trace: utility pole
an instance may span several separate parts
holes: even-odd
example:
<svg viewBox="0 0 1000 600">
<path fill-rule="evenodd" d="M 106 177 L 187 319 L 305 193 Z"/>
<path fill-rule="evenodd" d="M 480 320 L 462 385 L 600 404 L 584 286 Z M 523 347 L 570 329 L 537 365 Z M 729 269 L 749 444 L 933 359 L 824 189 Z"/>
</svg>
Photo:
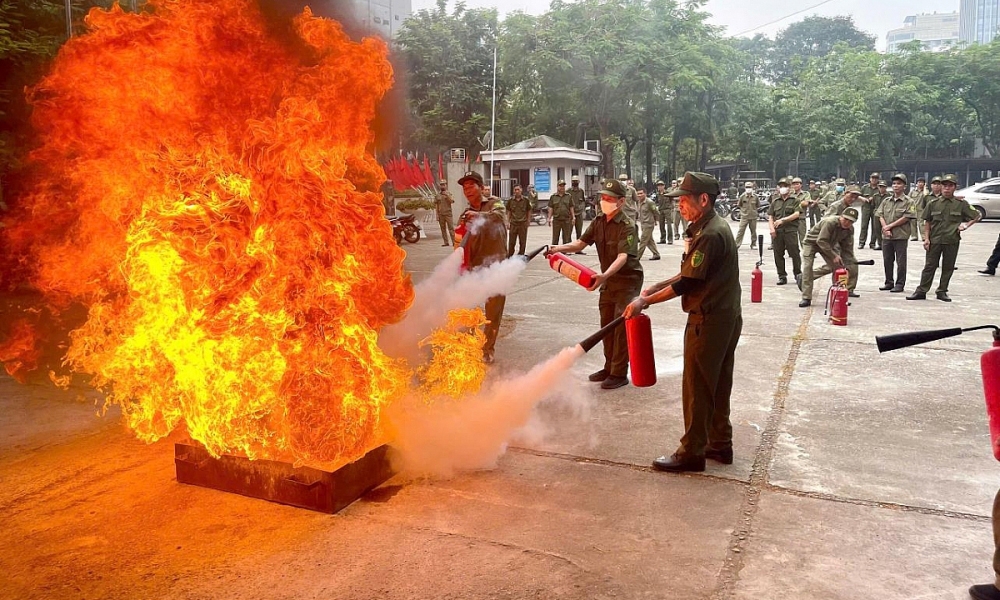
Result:
<svg viewBox="0 0 1000 600">
<path fill-rule="evenodd" d="M 71 0 L 65 0 L 65 7 L 66 27 L 67 37 L 68 39 L 73 37 L 72 16 L 72 9 Z"/>
</svg>

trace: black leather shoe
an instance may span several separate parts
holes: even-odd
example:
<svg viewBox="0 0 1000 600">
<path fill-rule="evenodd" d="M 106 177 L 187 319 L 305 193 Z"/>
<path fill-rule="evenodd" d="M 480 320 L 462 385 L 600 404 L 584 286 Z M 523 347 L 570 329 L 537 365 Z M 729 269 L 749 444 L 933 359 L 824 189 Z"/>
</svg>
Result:
<svg viewBox="0 0 1000 600">
<path fill-rule="evenodd" d="M 1000 600 L 1000 590 L 993 584 L 972 585 L 969 589 L 969 596 L 975 600 Z"/>
<path fill-rule="evenodd" d="M 983 270 L 979 270 L 978 273 L 991 276 L 995 276 L 995 270 L 991 269 L 985 269 Z"/>
<path fill-rule="evenodd" d="M 907 300 L 926 300 L 926 294 L 918 291 L 906 297 Z"/>
<path fill-rule="evenodd" d="M 858 246 L 858 249 L 864 249 L 864 244 L 862 244 Z"/>
<path fill-rule="evenodd" d="M 936 298 L 941 301 L 948 302 L 952 302 L 952 300 L 948 295 L 947 293 L 943 292 L 940 292 L 936 293 Z"/>
<path fill-rule="evenodd" d="M 668 241 L 667 244 L 669 245 L 673 245 L 674 242 L 672 241 Z"/>
<path fill-rule="evenodd" d="M 652 464 L 653 468 L 660 471 L 673 472 L 701 472 L 705 470 L 705 457 L 687 456 L 681 456 L 674 454 L 669 457 L 662 456 L 654 460 Z"/>
<path fill-rule="evenodd" d="M 706 459 L 710 459 L 719 463 L 729 465 L 733 464 L 734 456 L 733 450 L 732 447 L 729 448 L 717 450 L 710 449 L 706 449 L 705 454 Z"/>
<path fill-rule="evenodd" d="M 811 300 L 809 299 L 802 299 L 798 305 L 801 308 L 803 308 L 811 306 Z"/>
<path fill-rule="evenodd" d="M 779 278 L 776 284 L 777 285 L 786 285 L 787 283 L 787 278 Z"/>
<path fill-rule="evenodd" d="M 605 369 L 602 369 L 598 371 L 593 373 L 588 377 L 589 381 L 594 382 L 602 382 L 606 380 L 610 375 L 609 371 Z"/>
<path fill-rule="evenodd" d="M 876 246 L 872 248 L 872 249 L 876 251 L 881 251 L 882 249 L 882 247 L 880 246 Z"/>
<path fill-rule="evenodd" d="M 880 291 L 889 291 L 893 289 L 893 284 L 889 283 L 888 283 L 879 288 Z"/>
<path fill-rule="evenodd" d="M 606 390 L 610 390 L 619 388 L 628 385 L 629 381 L 627 377 L 615 376 L 610 376 L 601 383 L 601 388 Z"/>
<path fill-rule="evenodd" d="M 848 296 L 851 298 L 860 298 L 860 295 L 853 291 L 849 291 L 849 292 Z"/>
<path fill-rule="evenodd" d="M 649 259 L 651 261 L 657 261 L 661 260 L 661 257 L 659 256 L 655 256 Z"/>
<path fill-rule="evenodd" d="M 895 286 L 889 291 L 892 293 L 900 293 L 904 291 L 904 287 L 900 285 L 896 286 Z"/>
<path fill-rule="evenodd" d="M 576 252 L 575 254 L 580 255 L 586 255 L 586 252 L 582 251 L 578 251 L 580 252 Z"/>
</svg>

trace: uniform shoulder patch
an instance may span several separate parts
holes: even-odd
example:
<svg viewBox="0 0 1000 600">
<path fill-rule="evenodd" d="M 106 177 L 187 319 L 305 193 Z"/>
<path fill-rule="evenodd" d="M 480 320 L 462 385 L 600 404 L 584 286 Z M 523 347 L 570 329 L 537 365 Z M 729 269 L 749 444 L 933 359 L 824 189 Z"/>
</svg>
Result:
<svg viewBox="0 0 1000 600">
<path fill-rule="evenodd" d="M 692 261 L 692 266 L 696 268 L 701 266 L 704 262 L 705 256 L 702 251 L 698 250 L 693 253 L 691 261 Z"/>
<path fill-rule="evenodd" d="M 630 245 L 634 243 L 635 243 L 635 238 L 634 233 L 629 233 L 627 236 L 627 243 Z"/>
</svg>

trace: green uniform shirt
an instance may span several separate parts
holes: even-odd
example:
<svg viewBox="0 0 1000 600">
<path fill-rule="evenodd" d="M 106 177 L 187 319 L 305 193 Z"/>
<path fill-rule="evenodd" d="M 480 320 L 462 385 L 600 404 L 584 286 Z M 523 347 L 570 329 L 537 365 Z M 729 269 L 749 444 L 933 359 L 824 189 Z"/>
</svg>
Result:
<svg viewBox="0 0 1000 600">
<path fill-rule="evenodd" d="M 908 197 L 904 195 L 897 198 L 891 195 L 882 201 L 876 214 L 880 218 L 885 221 L 886 226 L 904 217 L 908 220 L 903 224 L 892 229 L 888 237 L 884 237 L 884 239 L 896 240 L 906 240 L 911 237 L 913 220 L 916 216 L 912 209 L 912 202 Z"/>
<path fill-rule="evenodd" d="M 632 186 L 626 186 L 625 202 L 622 209 L 628 217 L 634 221 L 638 219 L 638 201 L 636 189 Z"/>
<path fill-rule="evenodd" d="M 439 217 L 452 217 L 452 205 L 454 201 L 450 192 L 445 191 L 438 193 L 435 197 L 435 207 Z"/>
<path fill-rule="evenodd" d="M 636 237 L 634 221 L 627 217 L 623 211 L 619 211 L 610 219 L 602 214 L 593 220 L 580 238 L 587 245 L 596 245 L 602 272 L 607 271 L 621 253 L 628 254 L 627 260 L 620 270 L 610 277 L 601 287 L 601 292 L 624 292 L 633 291 L 642 286 L 643 271 L 638 258 L 638 241 Z"/>
<path fill-rule="evenodd" d="M 506 208 L 510 223 L 523 223 L 529 220 L 531 212 L 531 207 L 530 200 L 523 195 L 520 197 L 515 196 L 508 199 L 506 203 Z"/>
<path fill-rule="evenodd" d="M 796 195 L 793 190 L 790 195 L 796 197 L 799 202 L 800 219 L 805 215 L 809 205 L 809 203 L 812 199 L 808 191 L 803 190 Z"/>
<path fill-rule="evenodd" d="M 840 215 L 830 215 L 822 218 L 807 234 L 802 245 L 812 247 L 828 261 L 832 262 L 836 256 L 840 256 L 845 264 L 855 260 L 853 250 L 854 228 L 844 229 L 840 226 Z M 805 251 L 809 251 L 808 247 Z"/>
<path fill-rule="evenodd" d="M 682 309 L 690 315 L 729 315 L 741 312 L 741 291 L 737 250 L 732 231 L 728 224 L 711 209 L 696 223 L 690 225 L 687 231 L 690 236 L 687 252 L 682 256 L 681 277 L 698 280 L 703 283 L 682 296 Z"/>
<path fill-rule="evenodd" d="M 673 211 L 674 199 L 671 197 L 667 196 L 668 191 L 665 187 L 663 193 L 657 193 L 656 198 L 657 206 L 661 214 L 665 217 L 669 217 Z"/>
<path fill-rule="evenodd" d="M 469 268 L 484 266 L 507 259 L 507 232 L 508 226 L 506 209 L 502 201 L 495 197 L 484 198 L 477 214 L 472 218 L 481 225 L 473 226 L 471 222 L 466 224 L 468 229 L 466 236 L 468 241 L 463 240 L 469 252 Z"/>
<path fill-rule="evenodd" d="M 654 201 L 648 198 L 639 206 L 639 219 L 640 224 L 646 227 L 655 225 L 659 211 Z"/>
<path fill-rule="evenodd" d="M 741 220 L 756 220 L 759 207 L 759 199 L 754 192 L 745 192 L 738 197 L 738 206 L 741 212 Z"/>
<path fill-rule="evenodd" d="M 585 203 L 584 190 L 578 187 L 576 188 L 570 187 L 567 192 L 571 198 L 573 206 L 576 216 L 583 216 L 585 209 Z"/>
<path fill-rule="evenodd" d="M 784 199 L 779 196 L 773 198 L 768 208 L 768 214 L 774 218 L 775 222 L 782 218 L 788 217 L 792 215 L 800 212 L 799 199 L 794 196 L 790 195 Z M 779 230 L 798 228 L 798 224 L 794 221 L 788 221 L 776 228 Z"/>
<path fill-rule="evenodd" d="M 561 194 L 555 193 L 550 196 L 548 207 L 551 211 L 553 220 L 562 221 L 571 220 L 572 198 L 568 193 Z"/>
<path fill-rule="evenodd" d="M 878 186 L 873 188 L 870 184 L 865 184 L 861 189 L 861 198 L 868 198 L 874 201 L 875 197 L 880 195 Z M 862 201 L 860 208 L 863 210 L 871 210 L 874 204 Z"/>
<path fill-rule="evenodd" d="M 927 202 L 931 196 L 930 191 L 926 188 L 922 191 L 920 191 L 915 188 L 909 195 L 912 204 L 911 208 L 916 215 L 919 216 L 925 207 Z"/>
<path fill-rule="evenodd" d="M 808 190 L 811 200 L 817 201 L 823 196 L 822 190 L 818 188 L 812 190 Z"/>
<path fill-rule="evenodd" d="M 929 239 L 932 244 L 954 245 L 960 243 L 961 237 L 958 227 L 961 223 L 971 221 L 979 217 L 978 211 L 970 206 L 967 201 L 954 198 L 948 198 L 941 196 L 930 201 L 925 208 L 922 215 L 922 219 L 930 223 L 930 234 Z"/>
<path fill-rule="evenodd" d="M 830 216 L 835 215 L 840 216 L 848 206 L 841 196 L 841 198 L 834 202 L 827 210 L 824 216 Z M 860 201 L 858 201 L 850 205 L 856 208 Z"/>
</svg>

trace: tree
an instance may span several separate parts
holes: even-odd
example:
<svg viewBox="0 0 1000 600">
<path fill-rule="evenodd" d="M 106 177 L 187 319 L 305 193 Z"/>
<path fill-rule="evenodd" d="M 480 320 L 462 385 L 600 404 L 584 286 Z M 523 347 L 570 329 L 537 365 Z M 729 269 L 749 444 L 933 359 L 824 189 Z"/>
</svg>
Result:
<svg viewBox="0 0 1000 600">
<path fill-rule="evenodd" d="M 798 82 L 799 75 L 811 59 L 824 57 L 830 54 L 839 43 L 856 50 L 875 51 L 875 36 L 864 33 L 855 26 L 852 17 L 848 16 L 827 17 L 811 16 L 789 26 L 776 36 L 771 53 L 770 70 L 773 81 L 794 84 Z"/>
<path fill-rule="evenodd" d="M 959 53 L 955 72 L 951 77 L 944 80 L 945 85 L 952 85 L 965 104 L 972 109 L 979 134 L 985 147 L 992 156 L 1000 156 L 1000 81 L 996 78 L 1000 70 L 1000 39 L 995 39 L 990 45 L 974 45 Z"/>
</svg>

